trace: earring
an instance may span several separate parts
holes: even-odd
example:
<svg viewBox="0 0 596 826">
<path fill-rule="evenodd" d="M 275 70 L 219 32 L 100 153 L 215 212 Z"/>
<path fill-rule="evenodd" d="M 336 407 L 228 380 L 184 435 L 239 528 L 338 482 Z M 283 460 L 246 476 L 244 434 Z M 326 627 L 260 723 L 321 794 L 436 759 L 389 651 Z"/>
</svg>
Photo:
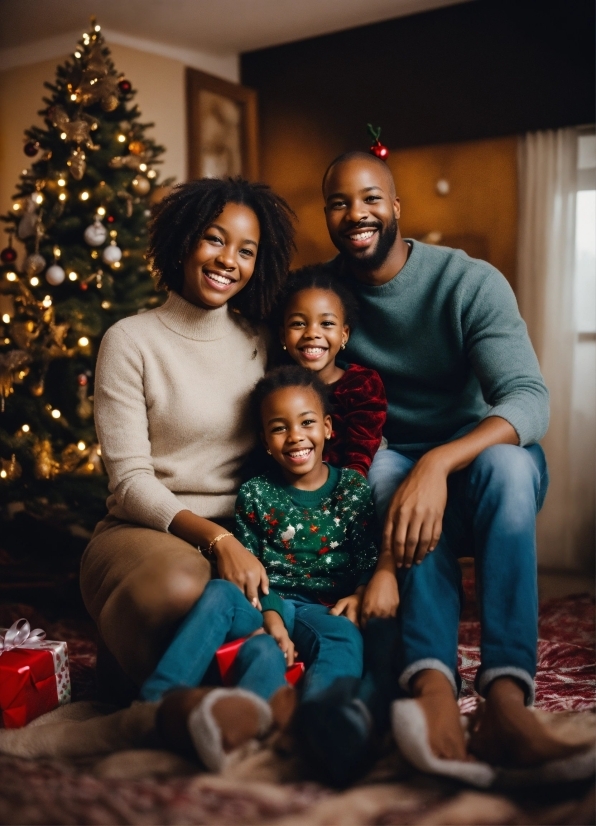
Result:
<svg viewBox="0 0 596 826">
<path fill-rule="evenodd" d="M 346 344 L 347 343 L 342 343 L 340 348 L 341 350 L 345 350 Z"/>
<path fill-rule="evenodd" d="M 282 348 L 285 352 L 287 349 L 286 345 L 284 344 L 283 343 Z"/>
<path fill-rule="evenodd" d="M 267 454 L 272 455 L 271 452 L 271 451 L 272 450 L 268 449 L 266 450 Z"/>
<path fill-rule="evenodd" d="M 331 435 L 329 435 L 325 436 L 326 441 L 327 440 L 330 440 L 331 439 Z"/>
</svg>

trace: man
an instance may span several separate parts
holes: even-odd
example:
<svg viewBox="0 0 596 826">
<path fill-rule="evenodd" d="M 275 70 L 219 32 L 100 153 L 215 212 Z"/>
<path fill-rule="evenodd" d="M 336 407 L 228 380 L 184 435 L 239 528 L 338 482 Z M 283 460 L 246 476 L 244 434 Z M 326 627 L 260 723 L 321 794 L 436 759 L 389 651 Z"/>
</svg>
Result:
<svg viewBox="0 0 596 826">
<path fill-rule="evenodd" d="M 548 477 L 544 455 L 538 443 L 548 425 L 548 393 L 512 292 L 504 277 L 494 268 L 459 251 L 403 239 L 399 231 L 400 204 L 388 165 L 367 153 L 350 152 L 333 161 L 323 179 L 325 214 L 330 237 L 340 254 L 329 266 L 350 282 L 361 306 L 361 322 L 351 336 L 346 353 L 349 360 L 377 369 L 384 381 L 389 403 L 386 436 L 390 446 L 376 455 L 369 476 L 380 518 L 384 521 L 382 554 L 393 554 L 400 581 L 402 640 L 400 644 L 400 687 L 417 700 L 425 718 L 430 748 L 435 757 L 447 760 L 468 759 L 458 708 L 457 643 L 461 588 L 458 557 L 474 555 L 482 626 L 481 660 L 475 687 L 486 699 L 474 727 L 468 748 L 480 759 L 495 764 L 530 766 L 563 756 L 565 750 L 547 734 L 527 707 L 533 702 L 537 644 L 537 597 L 535 519 L 546 492 Z M 388 577 L 388 605 L 392 594 Z"/>
</svg>

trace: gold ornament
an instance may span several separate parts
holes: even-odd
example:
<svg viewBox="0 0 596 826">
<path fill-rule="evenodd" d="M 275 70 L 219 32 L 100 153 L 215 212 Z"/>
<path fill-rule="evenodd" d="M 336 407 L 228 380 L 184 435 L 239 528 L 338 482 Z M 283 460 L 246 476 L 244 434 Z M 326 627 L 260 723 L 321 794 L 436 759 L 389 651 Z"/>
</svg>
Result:
<svg viewBox="0 0 596 826">
<path fill-rule="evenodd" d="M 14 452 L 9 460 L 4 459 L 0 459 L 0 480 L 11 481 L 20 477 L 22 473 L 22 468 L 16 459 Z"/>
<path fill-rule="evenodd" d="M 110 160 L 109 165 L 112 168 L 121 168 L 126 167 L 131 169 L 138 170 L 142 164 L 146 164 L 149 159 L 148 157 L 149 153 L 143 153 L 139 155 L 133 155 L 135 154 L 120 156 L 115 156 Z"/>
<path fill-rule="evenodd" d="M 88 449 L 81 450 L 76 444 L 70 444 L 61 452 L 60 463 L 60 473 L 71 473 L 75 471 L 87 457 L 89 453 Z"/>
<path fill-rule="evenodd" d="M 135 155 L 140 155 L 145 152 L 145 146 L 143 142 L 139 140 L 135 140 L 129 144 L 128 148 L 131 153 Z"/>
<path fill-rule="evenodd" d="M 19 372 L 30 363 L 31 359 L 30 355 L 22 349 L 17 349 L 0 355 L 0 410 L 4 413 L 5 405 L 5 400 L 13 391 L 13 385 L 17 381 Z"/>
<path fill-rule="evenodd" d="M 71 99 L 85 107 L 88 107 L 99 101 L 104 111 L 113 111 L 119 104 L 118 91 L 118 79 L 116 74 L 110 70 L 102 51 L 101 40 L 98 36 L 92 46 L 80 79 L 76 83 L 73 78 L 68 84 Z"/>
<path fill-rule="evenodd" d="M 131 194 L 123 190 L 117 192 L 117 196 L 122 199 L 126 201 L 125 210 L 126 208 L 126 216 L 131 218 L 133 211 L 133 199 Z"/>
<path fill-rule="evenodd" d="M 85 154 L 81 148 L 79 147 L 73 149 L 67 163 L 73 178 L 78 181 L 81 180 L 86 170 L 86 158 Z"/>
<path fill-rule="evenodd" d="M 131 183 L 131 186 L 136 195 L 145 196 L 149 191 L 151 186 L 149 180 L 142 175 L 137 175 Z"/>
<path fill-rule="evenodd" d="M 95 119 L 85 115 L 80 118 L 71 121 L 63 107 L 59 106 L 54 106 L 49 111 L 52 124 L 64 134 L 64 140 L 78 144 L 83 144 L 89 149 L 96 150 L 100 148 L 99 145 L 95 145 L 91 138 L 90 132 L 93 124 L 97 123 Z"/>
<path fill-rule="evenodd" d="M 94 444 L 88 449 L 85 462 L 79 466 L 76 472 L 79 475 L 103 475 L 105 474 L 103 463 L 101 459 L 101 450 L 99 444 Z"/>
<path fill-rule="evenodd" d="M 60 468 L 59 464 L 54 458 L 51 444 L 48 438 L 37 442 L 33 449 L 35 459 L 34 474 L 37 479 L 43 479 L 48 480 L 54 478 L 59 472 Z"/>
</svg>

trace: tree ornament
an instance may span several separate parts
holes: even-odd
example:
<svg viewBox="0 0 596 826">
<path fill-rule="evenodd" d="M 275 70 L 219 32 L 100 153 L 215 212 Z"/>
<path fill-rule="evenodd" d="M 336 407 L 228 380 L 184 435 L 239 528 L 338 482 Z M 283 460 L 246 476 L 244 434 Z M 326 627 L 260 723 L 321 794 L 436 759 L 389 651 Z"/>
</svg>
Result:
<svg viewBox="0 0 596 826">
<path fill-rule="evenodd" d="M 24 240 L 35 235 L 38 223 L 40 219 L 37 211 L 38 205 L 33 194 L 27 198 L 25 205 L 25 209 L 19 222 L 17 230 L 17 236 L 20 240 Z"/>
<path fill-rule="evenodd" d="M 129 144 L 128 148 L 131 153 L 135 155 L 139 155 L 145 152 L 145 145 L 142 141 L 136 140 Z"/>
<path fill-rule="evenodd" d="M 45 268 L 47 263 L 44 257 L 37 252 L 30 254 L 25 260 L 24 267 L 27 276 L 30 278 L 42 272 Z"/>
<path fill-rule="evenodd" d="M 53 125 L 60 130 L 62 136 L 65 141 L 79 144 L 83 144 L 89 149 L 96 150 L 100 148 L 99 145 L 95 145 L 91 138 L 90 132 L 93 126 L 97 127 L 97 122 L 95 118 L 85 115 L 72 121 L 62 106 L 57 105 L 48 109 L 48 115 Z"/>
<path fill-rule="evenodd" d="M 59 472 L 59 463 L 54 459 L 52 447 L 51 443 L 49 439 L 40 440 L 34 447 L 33 451 L 35 458 L 34 474 L 37 479 L 49 480 L 55 477 Z"/>
<path fill-rule="evenodd" d="M 84 240 L 89 246 L 96 247 L 101 246 L 106 241 L 107 235 L 107 228 L 101 223 L 100 216 L 96 214 L 93 219 L 93 223 L 87 227 L 84 233 Z"/>
<path fill-rule="evenodd" d="M 381 143 L 380 140 L 381 127 L 375 127 L 368 123 L 367 126 L 367 130 L 374 142 L 369 148 L 369 152 L 385 162 L 389 154 L 388 148 Z"/>
<path fill-rule="evenodd" d="M 142 175 L 137 175 L 131 183 L 131 186 L 136 195 L 145 196 L 149 192 L 150 188 L 150 183 L 148 179 Z"/>
<path fill-rule="evenodd" d="M 40 144 L 36 141 L 29 141 L 24 144 L 23 151 L 27 157 L 35 157 L 40 149 Z"/>
<path fill-rule="evenodd" d="M 17 253 L 12 244 L 12 236 L 9 236 L 9 241 L 8 246 L 3 249 L 0 253 L 0 259 L 2 263 L 8 265 L 12 264 L 16 261 L 17 257 Z"/>
<path fill-rule="evenodd" d="M 93 414 L 93 405 L 88 396 L 89 384 L 87 375 L 83 373 L 78 375 L 77 380 L 78 387 L 77 388 L 78 404 L 76 410 L 78 416 L 82 419 L 89 419 Z"/>
<path fill-rule="evenodd" d="M 14 349 L 0 355 L 0 411 L 4 413 L 5 404 L 5 400 L 13 391 L 13 386 L 18 377 L 18 373 L 27 365 L 31 362 L 31 357 L 25 350 L 19 349 Z"/>
<path fill-rule="evenodd" d="M 123 78 L 118 81 L 118 86 L 120 90 L 123 94 L 129 94 L 132 90 L 132 84 L 127 79 Z"/>
<path fill-rule="evenodd" d="M 17 479 L 22 475 L 22 467 L 16 459 L 14 452 L 9 460 L 4 459 L 0 459 L 0 480 L 11 481 Z"/>
<path fill-rule="evenodd" d="M 65 278 L 65 272 L 63 268 L 59 264 L 55 263 L 47 269 L 45 275 L 46 281 L 52 286 L 57 286 L 64 282 Z"/>
<path fill-rule="evenodd" d="M 102 260 L 107 264 L 111 266 L 120 261 L 122 257 L 122 252 L 120 248 L 116 245 L 116 241 L 112 239 L 112 242 L 108 246 L 104 248 L 102 255 Z"/>
<path fill-rule="evenodd" d="M 79 147 L 72 149 L 70 156 L 67 161 L 67 166 L 69 167 L 71 175 L 75 180 L 80 181 L 83 177 L 86 170 L 86 157 L 84 151 Z"/>
<path fill-rule="evenodd" d="M 119 101 L 118 95 L 119 89 L 117 76 L 111 71 L 103 54 L 103 45 L 101 35 L 93 37 L 94 41 L 81 76 L 79 66 L 74 66 L 71 78 L 67 85 L 71 99 L 86 108 L 98 102 L 104 111 L 109 112 L 117 108 Z M 75 86 L 75 76 L 78 81 Z"/>
</svg>

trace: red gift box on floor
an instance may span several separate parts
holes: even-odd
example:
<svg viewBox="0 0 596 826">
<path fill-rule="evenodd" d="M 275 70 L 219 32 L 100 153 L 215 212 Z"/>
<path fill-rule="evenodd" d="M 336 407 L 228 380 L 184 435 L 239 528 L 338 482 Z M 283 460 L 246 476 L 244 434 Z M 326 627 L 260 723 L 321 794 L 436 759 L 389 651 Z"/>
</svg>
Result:
<svg viewBox="0 0 596 826">
<path fill-rule="evenodd" d="M 216 657 L 223 685 L 228 686 L 232 685 L 232 666 L 240 648 L 247 638 L 243 638 L 223 644 L 216 652 Z M 288 666 L 286 670 L 286 681 L 291 685 L 296 685 L 303 675 L 305 671 L 305 666 L 303 662 L 295 662 L 292 666 Z"/>
<path fill-rule="evenodd" d="M 45 640 L 45 633 L 40 628 L 30 632 L 30 625 L 24 618 L 14 623 L 10 629 L 0 629 L 0 706 L 4 728 L 17 728 L 25 725 L 37 717 L 71 700 L 71 686 L 66 642 Z"/>
</svg>

